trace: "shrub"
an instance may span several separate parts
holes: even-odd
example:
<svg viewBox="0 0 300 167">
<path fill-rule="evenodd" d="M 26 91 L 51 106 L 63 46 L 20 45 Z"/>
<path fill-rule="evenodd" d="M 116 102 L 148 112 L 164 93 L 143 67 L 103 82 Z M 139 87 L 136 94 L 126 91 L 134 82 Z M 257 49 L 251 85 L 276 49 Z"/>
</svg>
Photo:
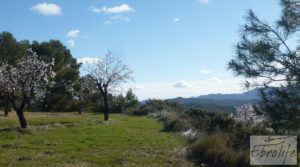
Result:
<svg viewBox="0 0 300 167">
<path fill-rule="evenodd" d="M 151 99 L 149 99 L 144 105 L 140 107 L 141 112 L 145 114 L 146 115 L 153 113 L 158 113 L 163 111 L 169 108 L 168 104 L 161 100 Z"/>
<path fill-rule="evenodd" d="M 127 114 L 132 115 L 143 116 L 147 115 L 151 115 L 156 117 L 160 117 L 160 114 L 163 112 L 167 111 L 167 112 L 172 110 L 177 111 L 184 111 L 183 107 L 179 105 L 167 102 L 162 100 L 150 99 L 146 102 L 146 103 L 138 108 L 135 107 L 130 109 L 131 110 L 126 111 Z"/>
<path fill-rule="evenodd" d="M 198 139 L 197 141 L 190 146 L 188 154 L 188 158 L 194 161 L 197 165 L 204 164 L 216 167 L 240 167 L 249 166 L 249 161 L 248 152 L 236 151 L 231 148 L 233 144 L 228 134 L 222 133 L 218 133 L 218 134 L 206 136 L 206 137 Z"/>
<path fill-rule="evenodd" d="M 253 135 L 272 135 L 272 132 L 269 131 L 261 128 L 255 127 L 250 127 L 245 125 L 241 123 L 236 123 L 234 127 L 230 133 L 230 137 L 234 144 L 233 147 L 235 149 L 245 150 L 249 150 L 250 142 L 250 136 Z"/>
<path fill-rule="evenodd" d="M 177 131 L 175 132 L 191 129 L 191 128 L 190 124 L 188 120 L 185 116 L 183 112 L 175 111 L 169 111 L 167 112 L 166 112 L 164 117 L 160 118 L 161 121 L 163 121 L 163 129 L 166 131 Z"/>
<path fill-rule="evenodd" d="M 186 112 L 190 123 L 194 129 L 197 129 L 202 131 L 206 133 L 225 132 L 230 132 L 232 129 L 234 125 L 235 121 L 230 117 L 228 113 L 222 112 L 212 111 L 208 111 L 200 109 L 192 109 Z"/>
<path fill-rule="evenodd" d="M 129 109 L 125 111 L 125 114 L 135 116 L 144 116 L 148 115 L 149 112 L 147 110 L 143 109 Z"/>
</svg>

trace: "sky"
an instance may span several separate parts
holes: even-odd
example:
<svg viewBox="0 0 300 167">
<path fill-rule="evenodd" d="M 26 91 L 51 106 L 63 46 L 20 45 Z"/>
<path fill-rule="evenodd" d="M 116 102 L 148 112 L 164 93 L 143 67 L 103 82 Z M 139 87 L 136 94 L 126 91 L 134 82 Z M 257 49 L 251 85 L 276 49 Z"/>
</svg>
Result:
<svg viewBox="0 0 300 167">
<path fill-rule="evenodd" d="M 227 64 L 234 56 L 234 46 L 240 40 L 239 29 L 244 23 L 244 16 L 250 8 L 261 18 L 271 23 L 280 16 L 281 9 L 277 0 L 147 0 L 66 0 L 62 1 L 56 0 L 41 1 L 37 0 L 8 0 L 0 2 L 0 32 L 7 31 L 13 33 L 17 40 L 44 41 L 56 39 L 64 43 L 71 51 L 72 55 L 84 64 L 94 63 L 106 54 L 108 50 L 120 59 L 134 71 L 134 80 L 123 85 L 118 91 L 125 91 L 131 87 L 140 100 L 151 98 L 161 98 L 188 97 L 214 93 L 237 93 L 246 91 L 242 86 L 245 79 L 234 76 L 231 71 L 227 70 Z"/>
</svg>

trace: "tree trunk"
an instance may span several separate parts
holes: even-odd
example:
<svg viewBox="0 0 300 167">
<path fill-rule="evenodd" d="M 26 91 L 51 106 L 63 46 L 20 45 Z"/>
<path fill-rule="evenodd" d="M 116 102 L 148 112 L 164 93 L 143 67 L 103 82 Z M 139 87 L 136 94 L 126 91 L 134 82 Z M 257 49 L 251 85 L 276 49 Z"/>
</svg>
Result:
<svg viewBox="0 0 300 167">
<path fill-rule="evenodd" d="M 104 104 L 104 121 L 108 121 L 109 117 L 109 108 L 107 95 L 105 95 L 103 96 Z"/>
<path fill-rule="evenodd" d="M 11 112 L 11 104 L 8 96 L 5 96 L 5 109 L 4 110 L 5 114 L 4 112 L 5 116 L 8 116 L 8 113 Z"/>
<path fill-rule="evenodd" d="M 80 104 L 80 108 L 78 114 L 81 115 L 82 115 L 83 109 L 83 104 Z"/>
<path fill-rule="evenodd" d="M 16 110 L 17 114 L 21 127 L 22 128 L 24 129 L 28 127 L 27 121 L 24 115 L 24 114 L 23 110 Z"/>
<path fill-rule="evenodd" d="M 5 107 L 4 116 L 8 116 L 8 111 Z"/>
<path fill-rule="evenodd" d="M 12 100 L 10 97 L 10 101 L 14 110 L 16 111 L 20 124 L 22 129 L 24 129 L 28 127 L 28 124 L 26 119 L 24 115 L 24 110 L 27 103 L 28 105 L 27 101 L 27 97 L 25 96 L 24 95 L 22 99 L 19 108 L 16 104 L 16 99 L 13 98 Z"/>
<path fill-rule="evenodd" d="M 49 98 L 47 95 L 47 93 L 43 100 L 42 105 L 42 110 L 40 111 L 44 112 L 47 112 L 48 104 L 47 98 Z"/>
</svg>

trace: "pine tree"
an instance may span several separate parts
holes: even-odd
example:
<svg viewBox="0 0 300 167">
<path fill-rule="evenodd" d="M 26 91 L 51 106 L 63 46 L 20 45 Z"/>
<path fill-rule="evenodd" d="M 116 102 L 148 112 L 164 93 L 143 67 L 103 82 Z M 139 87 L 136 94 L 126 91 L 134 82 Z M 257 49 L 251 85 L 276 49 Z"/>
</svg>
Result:
<svg viewBox="0 0 300 167">
<path fill-rule="evenodd" d="M 129 89 L 126 94 L 124 101 L 124 104 L 125 110 L 130 110 L 137 109 L 139 107 L 139 103 L 138 99 L 134 93 L 133 93 L 132 89 Z"/>
<path fill-rule="evenodd" d="M 39 55 L 40 55 L 45 62 L 50 62 L 53 57 L 55 59 L 54 70 L 56 74 L 55 78 L 53 80 L 53 84 L 48 87 L 47 93 L 41 105 L 41 111 L 57 111 L 55 112 L 63 111 L 67 111 L 72 110 L 73 97 L 68 94 L 67 90 L 67 86 L 79 80 L 79 70 L 80 66 L 70 52 L 71 51 L 65 47 L 60 41 L 55 40 L 51 40 L 48 42 L 41 42 L 43 43 L 33 42 L 31 45 L 32 49 Z"/>
<path fill-rule="evenodd" d="M 258 113 L 264 114 L 268 118 L 270 126 L 276 131 L 280 133 L 284 133 L 297 130 L 300 128 L 300 60 L 300 47 L 295 40 L 300 29 L 300 6 L 299 1 L 293 0 L 281 0 L 281 5 L 283 9 L 281 18 L 272 25 L 271 25 L 257 17 L 251 9 L 245 18 L 246 23 L 241 30 L 241 40 L 236 47 L 236 57 L 229 62 L 229 67 L 236 75 L 243 76 L 249 79 L 246 83 L 247 88 L 256 87 L 266 88 L 261 90 L 262 100 L 260 109 L 257 109 Z M 297 47 L 293 47 L 295 43 Z"/>
</svg>

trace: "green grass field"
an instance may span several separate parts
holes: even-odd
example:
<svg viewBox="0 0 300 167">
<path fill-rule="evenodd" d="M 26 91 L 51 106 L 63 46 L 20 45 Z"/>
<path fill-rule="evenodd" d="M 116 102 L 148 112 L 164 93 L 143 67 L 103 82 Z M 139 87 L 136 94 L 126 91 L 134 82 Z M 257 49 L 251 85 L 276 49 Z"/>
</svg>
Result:
<svg viewBox="0 0 300 167">
<path fill-rule="evenodd" d="M 0 116 L 0 166 L 10 166 L 29 167 L 36 166 L 41 167 L 48 166 L 77 167 L 100 166 L 192 166 L 192 164 L 185 159 L 185 142 L 183 138 L 170 133 L 162 132 L 160 123 L 155 119 L 144 117 L 136 117 L 116 114 L 112 115 L 109 122 L 102 121 L 103 116 L 98 114 L 85 114 L 80 116 L 75 114 L 67 113 L 26 113 L 30 126 L 28 130 L 24 131 L 20 131 L 16 128 L 18 124 L 17 118 L 13 115 L 6 117 Z"/>
</svg>

